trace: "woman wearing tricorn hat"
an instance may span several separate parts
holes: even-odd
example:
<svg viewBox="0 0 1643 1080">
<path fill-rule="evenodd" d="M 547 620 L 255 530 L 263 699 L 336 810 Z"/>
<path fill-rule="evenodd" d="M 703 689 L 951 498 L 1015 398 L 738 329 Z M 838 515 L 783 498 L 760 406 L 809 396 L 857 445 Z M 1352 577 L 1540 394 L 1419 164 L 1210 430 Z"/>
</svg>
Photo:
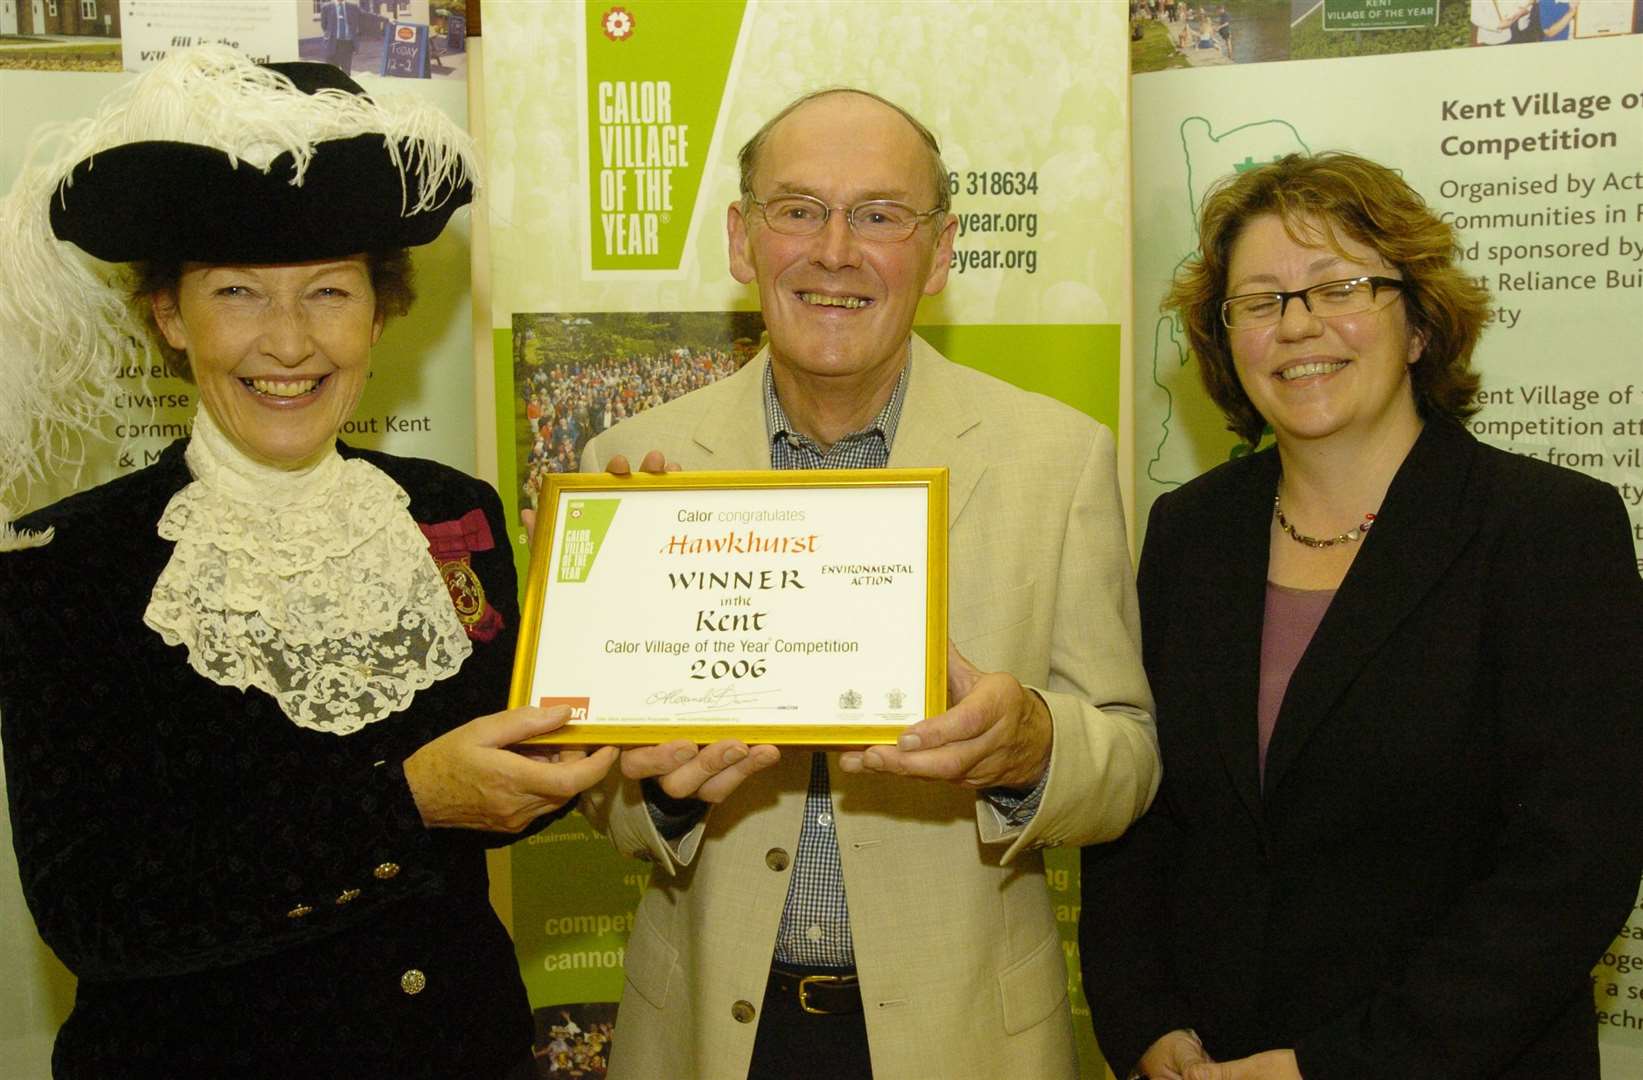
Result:
<svg viewBox="0 0 1643 1080">
<path fill-rule="evenodd" d="M 563 722 L 562 713 L 504 707 L 517 619 L 515 581 L 498 499 L 487 487 L 442 465 L 349 449 L 335 435 L 358 401 L 384 320 L 410 304 L 407 246 L 432 240 L 473 189 L 468 139 L 439 113 L 417 102 L 373 101 L 332 67 L 310 64 L 255 65 L 225 48 L 177 54 L 120 92 L 95 118 L 67 131 L 55 162 L 30 168 L 0 206 L 0 228 L 16 241 L 0 255 L 0 352 L 14 372 L 0 411 L 0 493 L 52 466 L 68 433 L 93 427 L 112 405 L 115 373 L 159 347 L 197 382 L 201 404 L 191 432 L 149 467 L 0 527 L 0 712 L 12 826 L 24 893 L 44 939 L 79 978 L 76 1007 L 56 1039 L 56 1076 L 501 1076 L 530 1064 L 531 1020 L 509 939 L 489 907 L 483 849 L 563 808 L 608 769 L 615 751 L 530 757 L 505 748 Z"/>
</svg>

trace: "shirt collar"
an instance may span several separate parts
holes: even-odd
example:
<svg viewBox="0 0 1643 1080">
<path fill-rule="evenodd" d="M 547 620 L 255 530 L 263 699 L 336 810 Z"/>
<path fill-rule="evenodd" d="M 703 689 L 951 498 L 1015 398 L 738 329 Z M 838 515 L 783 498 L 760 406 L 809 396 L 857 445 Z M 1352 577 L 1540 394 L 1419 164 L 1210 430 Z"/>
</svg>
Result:
<svg viewBox="0 0 1643 1080">
<path fill-rule="evenodd" d="M 841 438 L 839 443 L 874 434 L 880 435 L 887 450 L 892 445 L 905 398 L 910 369 L 911 343 L 909 339 L 908 352 L 896 384 L 889 399 L 871 423 Z M 780 439 L 801 440 L 812 445 L 813 441 L 793 428 L 777 396 L 772 369 L 774 359 L 768 359 L 764 379 L 765 416 L 768 440 L 773 445 Z"/>
</svg>

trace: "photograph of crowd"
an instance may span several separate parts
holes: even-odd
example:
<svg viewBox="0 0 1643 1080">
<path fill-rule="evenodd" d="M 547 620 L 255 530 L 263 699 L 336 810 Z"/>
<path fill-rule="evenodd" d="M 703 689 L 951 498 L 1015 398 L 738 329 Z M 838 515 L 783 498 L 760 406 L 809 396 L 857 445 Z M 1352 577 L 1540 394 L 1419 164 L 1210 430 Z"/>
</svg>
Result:
<svg viewBox="0 0 1643 1080">
<path fill-rule="evenodd" d="M 616 1009 L 615 1003 L 589 1003 L 538 1008 L 534 1012 L 536 1077 L 540 1080 L 603 1080 L 607 1073 Z"/>
<path fill-rule="evenodd" d="M 758 312 L 675 312 L 667 313 L 575 313 L 515 314 L 512 334 L 515 389 L 515 425 L 522 504 L 532 506 L 548 473 L 577 471 L 582 449 L 591 438 L 627 417 L 675 398 L 730 374 L 755 355 L 761 344 L 764 323 Z"/>
</svg>

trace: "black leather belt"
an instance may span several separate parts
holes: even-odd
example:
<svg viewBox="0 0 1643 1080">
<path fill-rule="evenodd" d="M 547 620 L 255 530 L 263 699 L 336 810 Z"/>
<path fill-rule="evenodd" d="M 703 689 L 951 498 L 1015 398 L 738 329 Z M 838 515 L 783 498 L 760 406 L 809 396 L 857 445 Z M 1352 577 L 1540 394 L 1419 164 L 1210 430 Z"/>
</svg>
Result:
<svg viewBox="0 0 1643 1080">
<path fill-rule="evenodd" d="M 826 969 L 793 968 L 783 965 L 773 965 L 770 974 L 770 988 L 795 999 L 804 1012 L 817 1015 L 837 1015 L 863 1012 L 858 978 L 855 973 Z"/>
</svg>

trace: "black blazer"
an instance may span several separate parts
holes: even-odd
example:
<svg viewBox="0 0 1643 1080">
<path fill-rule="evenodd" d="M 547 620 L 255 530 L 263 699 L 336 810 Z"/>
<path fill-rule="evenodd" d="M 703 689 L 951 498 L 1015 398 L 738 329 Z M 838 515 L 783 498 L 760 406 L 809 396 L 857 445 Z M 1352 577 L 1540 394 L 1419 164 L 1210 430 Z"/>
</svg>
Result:
<svg viewBox="0 0 1643 1080">
<path fill-rule="evenodd" d="M 1162 1033 L 1192 1027 L 1218 1060 L 1292 1046 L 1306 1080 L 1408 1076 L 1594 1079 L 1599 1075 L 1590 971 L 1628 916 L 1643 868 L 1643 591 L 1624 507 L 1609 484 L 1482 445 L 1453 422 L 1432 421 L 1396 474 L 1378 519 L 1292 677 L 1268 751 L 1264 790 L 1257 769 L 1256 707 L 1270 522 L 1279 466 L 1274 450 L 1224 464 L 1155 503 L 1139 575 L 1146 667 L 1156 696 L 1165 778 L 1154 808 L 1123 840 L 1084 851 L 1080 937 L 1085 984 L 1099 1041 L 1120 1075 Z"/>
<path fill-rule="evenodd" d="M 142 621 L 151 588 L 174 548 L 154 528 L 170 497 L 190 480 L 179 441 L 156 464 L 23 518 L 22 528 L 56 527 L 56 538 L 42 548 L 0 553 L 0 716 L 12 827 L 24 895 L 44 940 L 79 979 L 75 1009 L 57 1038 L 53 1072 L 57 1077 L 280 1076 L 497 1077 L 530 1057 L 531 1018 L 511 943 L 488 902 L 484 847 L 514 837 L 424 828 L 399 764 L 421 745 L 451 727 L 505 707 L 517 622 L 514 568 L 500 503 L 488 486 L 439 464 L 348 450 L 386 472 L 409 494 L 411 516 L 423 524 L 452 521 L 483 508 L 494 546 L 471 552 L 471 563 L 502 623 L 453 676 L 421 690 L 407 709 L 344 737 L 297 728 L 261 690 L 241 691 L 208 682 Z"/>
</svg>

